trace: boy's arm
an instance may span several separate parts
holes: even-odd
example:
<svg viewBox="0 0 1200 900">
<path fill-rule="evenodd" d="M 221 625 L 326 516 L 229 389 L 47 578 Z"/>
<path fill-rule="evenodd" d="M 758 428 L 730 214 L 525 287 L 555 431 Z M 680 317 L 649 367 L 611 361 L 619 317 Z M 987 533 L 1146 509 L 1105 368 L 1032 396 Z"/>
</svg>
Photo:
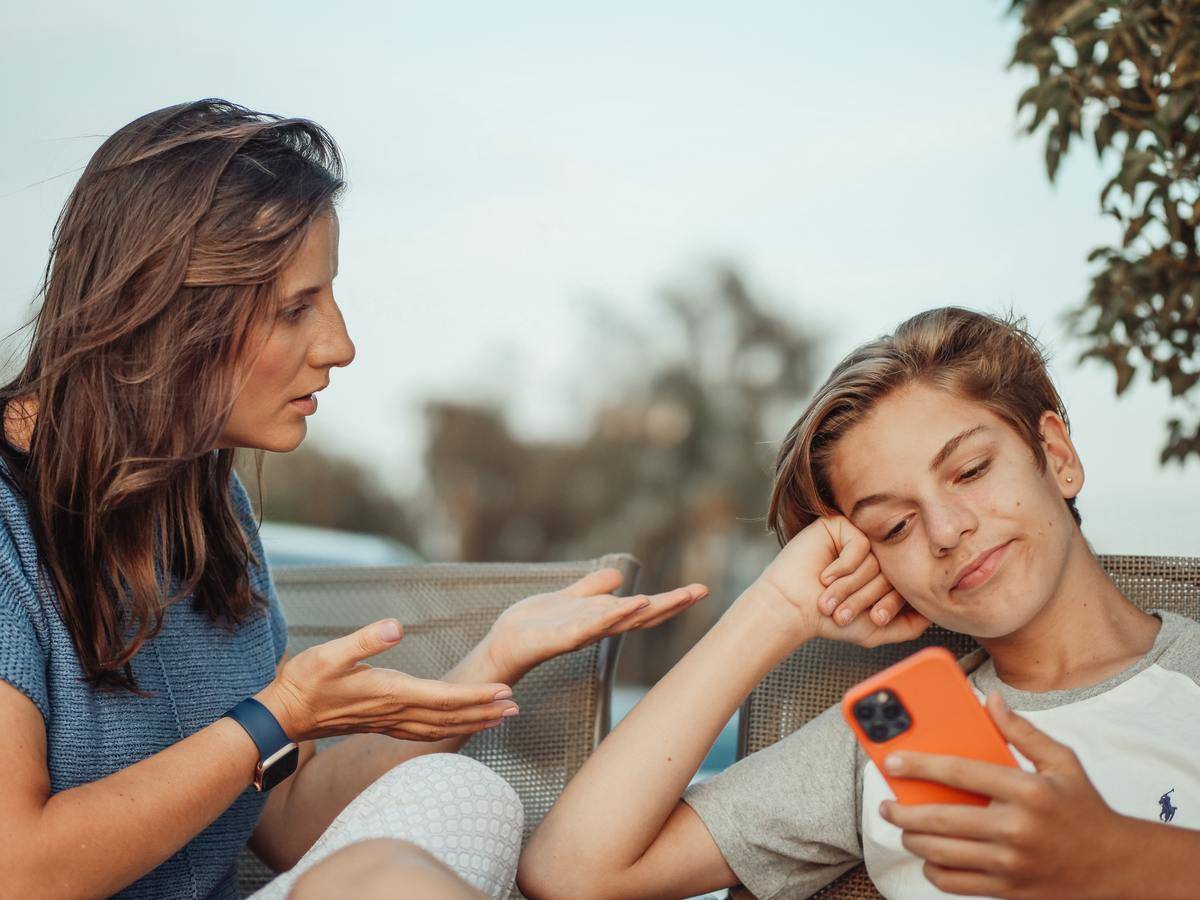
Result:
<svg viewBox="0 0 1200 900">
<path fill-rule="evenodd" d="M 533 835 L 522 856 L 518 878 L 522 891 L 532 897 L 604 897 L 641 898 L 686 896 L 739 883 L 697 814 L 679 799 L 725 723 L 760 679 L 808 637 L 793 606 L 756 583 L 732 605 L 718 623 L 644 698 L 585 763 Z"/>
</svg>

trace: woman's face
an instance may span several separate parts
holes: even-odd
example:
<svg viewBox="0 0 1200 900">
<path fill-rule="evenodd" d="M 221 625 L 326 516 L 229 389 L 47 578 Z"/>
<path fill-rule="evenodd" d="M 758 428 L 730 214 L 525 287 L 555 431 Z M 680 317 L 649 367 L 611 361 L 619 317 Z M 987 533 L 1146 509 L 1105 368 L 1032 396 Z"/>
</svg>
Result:
<svg viewBox="0 0 1200 900">
<path fill-rule="evenodd" d="M 237 398 L 218 446 L 255 448 L 279 452 L 292 451 L 306 435 L 306 417 L 316 412 L 316 393 L 328 385 L 332 367 L 349 365 L 356 353 L 333 295 L 332 283 L 337 274 L 339 229 L 336 212 L 315 217 L 294 259 L 280 275 L 280 310 Z"/>
<path fill-rule="evenodd" d="M 839 509 L 865 534 L 886 578 L 913 607 L 945 628 L 983 638 L 1008 636 L 1026 625 L 1057 594 L 1078 529 L 1063 498 L 1075 496 L 1083 483 L 1083 472 L 1062 420 L 1055 413 L 1044 413 L 1041 422 L 1047 465 L 1041 472 L 1030 448 L 1013 429 L 984 406 L 942 390 L 917 383 L 888 395 L 837 443 L 830 464 L 830 483 Z"/>
</svg>

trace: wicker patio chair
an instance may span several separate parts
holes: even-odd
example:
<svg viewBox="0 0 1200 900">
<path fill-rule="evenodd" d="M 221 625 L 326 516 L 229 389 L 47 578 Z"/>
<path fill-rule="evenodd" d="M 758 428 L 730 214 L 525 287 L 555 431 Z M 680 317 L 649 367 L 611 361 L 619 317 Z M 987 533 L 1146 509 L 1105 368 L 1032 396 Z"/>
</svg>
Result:
<svg viewBox="0 0 1200 900">
<path fill-rule="evenodd" d="M 753 690 L 740 711 L 738 759 L 784 738 L 831 705 L 838 704 L 847 688 L 925 646 L 943 645 L 960 657 L 978 646 L 972 639 L 934 627 L 915 641 L 868 650 L 844 643 L 819 639 L 808 643 L 775 669 Z M 1098 559 L 1118 588 L 1139 607 L 1164 609 L 1200 620 L 1200 558 L 1108 555 Z M 881 897 L 860 864 L 814 895 L 822 900 L 864 900 Z"/>
<path fill-rule="evenodd" d="M 621 594 L 633 593 L 639 566 L 633 556 L 617 554 L 586 561 L 542 564 L 427 564 L 382 568 L 280 568 L 273 573 L 289 627 L 288 648 L 292 655 L 388 616 L 396 616 L 405 626 L 405 637 L 395 648 L 371 658 L 371 665 L 392 667 L 420 677 L 439 677 L 451 668 L 482 638 L 502 611 L 523 597 L 560 589 L 585 574 L 611 566 L 625 574 Z M 610 727 L 611 684 L 620 643 L 619 636 L 552 660 L 531 671 L 513 691 L 522 715 L 470 740 L 462 752 L 490 766 L 514 787 L 524 804 L 526 839 Z M 239 859 L 239 890 L 243 898 L 264 885 L 274 875 L 247 849 Z M 318 740 L 318 749 L 339 739 Z"/>
</svg>

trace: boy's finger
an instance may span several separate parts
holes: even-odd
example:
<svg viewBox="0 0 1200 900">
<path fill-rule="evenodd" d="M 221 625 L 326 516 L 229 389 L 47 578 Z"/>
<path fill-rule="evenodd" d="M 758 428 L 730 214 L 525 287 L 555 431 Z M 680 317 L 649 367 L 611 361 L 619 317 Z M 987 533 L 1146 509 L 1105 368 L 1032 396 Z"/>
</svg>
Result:
<svg viewBox="0 0 1200 900">
<path fill-rule="evenodd" d="M 868 555 L 854 571 L 837 579 L 824 590 L 818 600 L 818 607 L 827 615 L 832 614 L 841 602 L 861 589 L 879 574 L 878 564 L 873 555 Z"/>
</svg>

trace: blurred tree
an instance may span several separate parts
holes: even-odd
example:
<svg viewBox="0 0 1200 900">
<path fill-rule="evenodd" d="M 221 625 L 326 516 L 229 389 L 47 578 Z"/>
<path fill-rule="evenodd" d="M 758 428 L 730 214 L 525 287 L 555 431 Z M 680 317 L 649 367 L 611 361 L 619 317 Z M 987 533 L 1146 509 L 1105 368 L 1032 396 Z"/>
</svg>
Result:
<svg viewBox="0 0 1200 900">
<path fill-rule="evenodd" d="M 772 447 L 812 388 L 812 339 L 788 321 L 767 311 L 733 267 L 723 266 L 697 286 L 664 292 L 657 321 L 623 322 L 604 306 L 592 335 L 597 346 L 583 357 L 611 370 L 580 373 L 590 386 L 605 385 L 583 441 L 525 442 L 511 434 L 501 409 L 438 402 L 427 405 L 430 426 L 426 462 L 436 515 L 458 539 L 448 554 L 462 559 L 522 560 L 576 558 L 618 550 L 633 551 L 643 562 L 642 590 L 652 592 L 695 580 L 709 584 L 715 596 L 727 600 L 750 581 L 778 548 L 762 525 L 774 452 Z M 716 602 L 697 608 L 682 621 L 632 640 L 625 656 L 632 680 L 654 680 L 704 631 L 720 611 Z"/>
<path fill-rule="evenodd" d="M 1101 358 L 1115 369 L 1117 395 L 1126 389 L 1137 370 L 1148 372 L 1151 381 L 1166 380 L 1173 398 L 1193 397 L 1200 377 L 1200 184 L 1200 0 L 1011 0 L 1010 13 L 1019 15 L 1023 28 L 1009 66 L 1032 66 L 1038 80 L 1019 97 L 1018 110 L 1032 112 L 1023 126 L 1028 135 L 1044 129 L 1046 172 L 1052 181 L 1073 138 L 1090 131 L 1098 156 L 1119 159 L 1118 168 L 1100 193 L 1100 208 L 1122 226 L 1121 244 L 1095 248 L 1088 260 L 1100 263 L 1087 298 L 1073 316 L 1074 326 L 1090 345 L 1080 358 Z M 1170 420 L 1161 462 L 1200 454 L 1200 415 Z"/>
<path fill-rule="evenodd" d="M 405 505 L 385 492 L 369 470 L 355 461 L 328 453 L 308 443 L 289 453 L 240 452 L 235 465 L 256 508 L 268 519 L 335 529 L 384 535 L 411 546 L 415 545 L 417 534 Z M 262 460 L 262 481 L 258 477 L 258 458 Z"/>
</svg>

